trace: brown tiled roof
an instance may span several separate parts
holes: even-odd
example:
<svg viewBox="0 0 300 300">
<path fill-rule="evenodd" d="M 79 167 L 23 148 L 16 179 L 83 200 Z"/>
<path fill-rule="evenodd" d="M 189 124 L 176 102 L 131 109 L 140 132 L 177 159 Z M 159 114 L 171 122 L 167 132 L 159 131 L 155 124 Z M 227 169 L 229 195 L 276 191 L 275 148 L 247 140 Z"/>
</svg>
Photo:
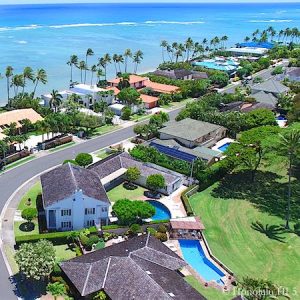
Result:
<svg viewBox="0 0 300 300">
<path fill-rule="evenodd" d="M 103 289 L 110 299 L 160 300 L 179 299 L 203 300 L 206 299 L 190 286 L 176 271 L 176 270 L 185 266 L 186 264 L 181 258 L 158 240 L 150 235 L 142 235 L 123 242 L 70 260 L 60 264 L 63 271 L 83 297 Z"/>
<path fill-rule="evenodd" d="M 143 103 L 156 103 L 158 101 L 158 97 L 148 96 L 150 95 L 141 94 L 141 96 L 140 97 Z"/>
<path fill-rule="evenodd" d="M 180 91 L 180 88 L 176 86 L 163 84 L 158 83 L 157 83 L 149 80 L 145 81 L 145 86 L 154 90 L 155 91 L 160 93 L 164 93 L 168 94 L 175 93 Z"/>
<path fill-rule="evenodd" d="M 58 167 L 46 173 L 41 175 L 41 180 L 43 195 L 43 199 L 44 207 L 47 207 L 68 197 L 74 194 L 76 191 L 81 190 L 83 194 L 94 199 L 110 203 L 104 188 L 101 183 L 99 176 L 94 172 L 90 170 L 79 167 L 69 163 Z"/>
<path fill-rule="evenodd" d="M 136 75 L 135 76 L 134 74 L 129 76 L 129 83 L 132 84 L 139 83 L 139 82 L 148 80 L 148 78 Z M 117 78 L 109 80 L 108 79 L 108 83 L 117 84 L 120 82 L 121 78 Z"/>
<path fill-rule="evenodd" d="M 115 96 L 117 96 L 120 92 L 120 90 L 116 87 L 108 87 L 105 89 L 109 91 L 112 90 L 113 91 Z"/>
</svg>

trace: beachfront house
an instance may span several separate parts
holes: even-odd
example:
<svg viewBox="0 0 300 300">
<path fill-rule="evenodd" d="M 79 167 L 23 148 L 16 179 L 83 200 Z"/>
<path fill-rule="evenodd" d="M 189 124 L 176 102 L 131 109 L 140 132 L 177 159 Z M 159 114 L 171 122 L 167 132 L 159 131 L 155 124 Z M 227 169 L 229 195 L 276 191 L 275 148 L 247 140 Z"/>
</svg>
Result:
<svg viewBox="0 0 300 300">
<path fill-rule="evenodd" d="M 93 108 L 94 103 L 104 101 L 109 105 L 113 103 L 115 99 L 114 90 L 99 88 L 95 85 L 77 84 L 73 86 L 68 90 L 60 91 L 59 93 L 62 97 L 63 102 L 69 99 L 71 95 L 78 95 L 78 103 L 88 109 Z M 45 94 L 41 96 L 45 107 L 50 107 L 52 95 L 50 94 Z"/>
<path fill-rule="evenodd" d="M 18 130 L 20 134 L 23 126 L 23 124 L 24 120 L 28 120 L 33 124 L 34 124 L 38 121 L 44 120 L 43 119 L 36 111 L 31 108 L 27 108 L 29 109 L 19 109 L 1 113 L 0 116 L 0 140 L 2 140 L 6 137 L 5 132 L 4 134 L 5 129 L 9 128 L 10 124 L 15 123 L 16 125 L 17 130 Z"/>
<path fill-rule="evenodd" d="M 184 80 L 203 79 L 207 79 L 208 77 L 207 73 L 205 72 L 199 72 L 191 70 L 181 69 L 177 69 L 173 70 L 169 69 L 165 70 L 161 70 L 157 69 L 157 70 L 151 73 L 154 75 L 164 77 L 171 79 L 178 80 Z"/>
<path fill-rule="evenodd" d="M 130 87 L 137 89 L 141 89 L 141 88 L 145 87 L 145 82 L 149 80 L 147 77 L 144 77 L 132 74 L 133 75 L 129 75 L 129 80 Z M 118 77 L 107 81 L 108 85 L 111 87 L 118 87 L 119 84 L 122 78 Z"/>
<path fill-rule="evenodd" d="M 157 239 L 149 234 L 144 234 L 120 243 L 71 259 L 60 264 L 64 276 L 69 283 L 75 299 L 91 299 L 94 294 L 101 290 L 105 292 L 109 299 L 129 299 L 142 300 L 146 299 L 157 300 L 183 299 L 196 300 L 205 300 L 206 298 L 201 295 L 190 285 L 185 280 L 179 270 L 188 265 L 187 263 L 171 250 Z"/>
<path fill-rule="evenodd" d="M 199 146 L 204 146 L 208 147 L 213 145 L 220 140 L 226 136 L 227 129 L 221 126 L 188 118 L 178 121 L 172 121 L 165 123 L 165 127 L 164 127 L 159 130 L 160 140 L 174 140 L 185 147 L 192 148 Z"/>
<path fill-rule="evenodd" d="M 74 230 L 96 226 L 107 225 L 108 221 L 108 214 L 110 202 L 98 175 L 94 172 L 69 163 L 58 167 L 42 175 L 41 176 L 43 206 L 44 207 L 48 230 L 57 230 L 61 231 Z"/>
</svg>

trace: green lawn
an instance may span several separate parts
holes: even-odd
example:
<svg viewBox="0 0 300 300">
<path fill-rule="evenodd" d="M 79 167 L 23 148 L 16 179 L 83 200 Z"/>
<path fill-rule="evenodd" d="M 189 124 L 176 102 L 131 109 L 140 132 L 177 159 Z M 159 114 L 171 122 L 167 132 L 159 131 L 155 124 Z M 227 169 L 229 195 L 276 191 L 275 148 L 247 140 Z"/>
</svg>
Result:
<svg viewBox="0 0 300 300">
<path fill-rule="evenodd" d="M 22 230 L 23 227 L 24 229 L 27 225 L 27 221 L 23 221 L 14 222 L 14 233 L 15 237 L 22 236 L 37 234 L 39 234 L 39 231 L 38 224 L 37 220 L 33 220 L 32 222 L 34 225 L 34 229 L 30 231 Z"/>
<path fill-rule="evenodd" d="M 285 233 L 281 235 L 285 242 L 269 239 L 266 235 L 251 228 L 252 222 L 258 221 L 264 224 L 277 225 L 284 224 L 284 219 L 286 203 L 284 196 L 286 192 L 286 182 L 277 174 L 269 172 L 261 172 L 255 183 L 250 183 L 246 175 L 228 176 L 222 183 L 214 185 L 206 190 L 191 197 L 190 202 L 196 214 L 200 216 L 206 228 L 204 232 L 210 246 L 214 254 L 218 258 L 234 272 L 239 279 L 245 276 L 268 279 L 277 284 L 287 287 L 291 294 L 294 289 L 300 294 L 300 238 L 293 233 Z M 294 180 L 293 189 L 294 197 L 292 203 L 292 217 L 299 218 L 299 183 Z M 220 299 L 214 297 L 210 299 Z"/>
<path fill-rule="evenodd" d="M 75 251 L 71 250 L 68 245 L 64 244 L 62 245 L 56 245 L 54 246 L 55 250 L 56 256 L 57 261 L 63 261 L 68 260 L 72 258 L 76 257 L 76 255 Z"/>
<path fill-rule="evenodd" d="M 118 200 L 126 198 L 130 200 L 139 200 L 139 198 L 143 197 L 146 190 L 146 189 L 143 188 L 138 186 L 135 190 L 128 190 L 123 187 L 123 184 L 120 185 L 111 190 L 107 193 L 109 198 L 111 202 L 115 202 Z"/>
<path fill-rule="evenodd" d="M 120 126 L 116 125 L 105 125 L 100 127 L 99 127 L 94 130 L 92 134 L 92 136 L 96 136 L 105 134 L 116 130 L 120 128 Z"/>
<path fill-rule="evenodd" d="M 31 205 L 30 207 L 32 207 L 36 208 L 36 201 L 38 194 L 40 194 L 42 190 L 40 181 L 39 181 L 25 194 L 24 195 L 21 200 L 19 204 L 17 209 L 20 210 L 22 210 L 29 207 L 26 203 L 27 203 L 29 197 L 31 200 Z"/>
<path fill-rule="evenodd" d="M 52 148 L 47 151 L 52 152 L 53 152 L 61 150 L 72 146 L 76 144 L 74 141 L 71 141 L 71 142 L 58 146 L 54 148 Z"/>
<path fill-rule="evenodd" d="M 103 159 L 111 155 L 112 153 L 107 152 L 103 149 L 95 153 L 98 158 Z"/>
</svg>

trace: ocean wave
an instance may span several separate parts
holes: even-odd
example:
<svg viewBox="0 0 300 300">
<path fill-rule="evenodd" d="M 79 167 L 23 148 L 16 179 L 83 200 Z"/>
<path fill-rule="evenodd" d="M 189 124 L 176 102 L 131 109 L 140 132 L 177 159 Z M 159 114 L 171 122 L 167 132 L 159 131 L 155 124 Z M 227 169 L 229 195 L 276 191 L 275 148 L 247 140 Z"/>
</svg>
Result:
<svg viewBox="0 0 300 300">
<path fill-rule="evenodd" d="M 145 24 L 171 24 L 186 25 L 199 24 L 203 24 L 206 22 L 202 21 L 167 21 L 161 20 L 163 21 L 146 21 Z"/>
<path fill-rule="evenodd" d="M 43 27 L 38 25 L 33 24 L 33 25 L 24 26 L 10 27 L 0 27 L 0 31 L 10 31 L 27 30 L 31 30 L 41 28 Z"/>
<path fill-rule="evenodd" d="M 253 23 L 286 23 L 293 22 L 293 20 L 289 19 L 275 19 L 271 20 L 251 20 L 248 22 Z"/>
<path fill-rule="evenodd" d="M 134 22 L 119 22 L 117 23 L 85 23 L 73 24 L 55 25 L 46 26 L 46 27 L 53 28 L 58 28 L 56 29 L 65 28 L 82 27 L 95 27 L 112 26 L 134 26 L 138 24 Z"/>
<path fill-rule="evenodd" d="M 21 41 L 16 41 L 16 43 L 21 44 L 27 44 L 28 42 L 24 40 L 19 40 Z"/>
</svg>

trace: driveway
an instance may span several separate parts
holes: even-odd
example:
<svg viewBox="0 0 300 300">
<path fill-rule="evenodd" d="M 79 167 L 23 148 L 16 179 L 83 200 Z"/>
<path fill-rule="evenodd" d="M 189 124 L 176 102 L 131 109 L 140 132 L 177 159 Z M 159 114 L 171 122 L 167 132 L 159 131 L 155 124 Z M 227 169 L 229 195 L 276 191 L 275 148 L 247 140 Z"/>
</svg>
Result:
<svg viewBox="0 0 300 300">
<path fill-rule="evenodd" d="M 0 175 L 0 210 L 2 210 L 5 204 L 10 197 L 22 184 L 36 175 L 50 168 L 60 164 L 67 159 L 73 159 L 78 153 L 85 152 L 89 153 L 122 141 L 131 137 L 135 136 L 133 129 L 134 125 L 126 128 L 104 135 L 69 148 L 40 157 Z M 2 256 L 0 254 L 0 283 L 1 299 L 9 300 L 16 299 L 16 297 L 13 291 L 14 287 L 10 281 L 8 272 Z M 171 120 L 175 118 L 181 108 L 179 108 L 169 113 Z M 2 239 L 2 232 L 1 237 Z"/>
</svg>

